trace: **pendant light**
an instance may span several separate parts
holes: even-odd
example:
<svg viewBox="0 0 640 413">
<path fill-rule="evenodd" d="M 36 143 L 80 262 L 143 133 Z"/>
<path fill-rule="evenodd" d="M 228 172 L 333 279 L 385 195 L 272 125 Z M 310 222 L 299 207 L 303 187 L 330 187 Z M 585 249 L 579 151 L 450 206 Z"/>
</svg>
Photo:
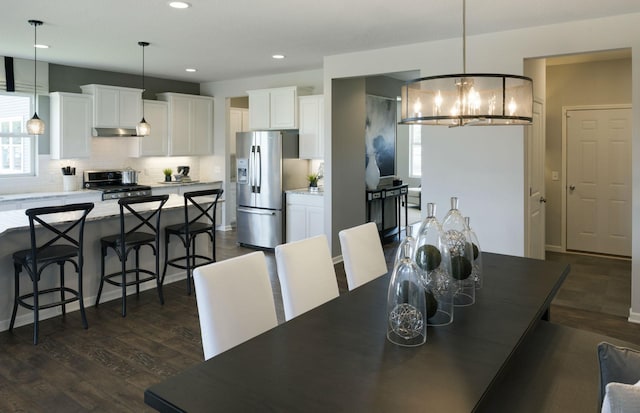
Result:
<svg viewBox="0 0 640 413">
<path fill-rule="evenodd" d="M 136 128 L 136 132 L 137 136 L 146 136 L 150 134 L 151 129 L 150 124 L 147 123 L 144 117 L 144 98 L 142 101 L 142 117 L 141 121 L 137 124 Z M 146 42 L 141 41 L 137 44 L 142 47 L 142 88 L 144 94 L 144 82 L 145 78 L 144 71 L 144 48 L 150 44 Z"/>
<path fill-rule="evenodd" d="M 466 0 L 462 0 L 463 14 L 462 24 L 463 56 L 463 73 L 426 77 L 407 81 L 401 88 L 401 124 L 458 126 L 473 125 L 523 125 L 532 123 L 533 99 L 532 79 L 524 76 L 502 74 L 466 73 Z"/>
<path fill-rule="evenodd" d="M 36 109 L 37 105 L 37 84 L 36 82 L 37 78 L 36 73 L 37 75 L 37 26 L 43 25 L 43 22 L 38 20 L 28 20 L 28 23 L 34 27 L 34 94 L 34 98 L 33 102 L 34 106 L 34 114 L 32 118 L 27 121 L 26 125 L 27 133 L 31 135 L 40 135 L 44 134 L 45 130 L 45 125 L 43 121 L 38 117 Z"/>
</svg>

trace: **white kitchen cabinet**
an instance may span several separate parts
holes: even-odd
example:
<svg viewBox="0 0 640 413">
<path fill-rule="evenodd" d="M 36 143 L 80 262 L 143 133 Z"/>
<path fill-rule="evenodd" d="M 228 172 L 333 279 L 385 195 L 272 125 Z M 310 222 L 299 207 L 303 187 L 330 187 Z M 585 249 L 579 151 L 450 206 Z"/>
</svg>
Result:
<svg viewBox="0 0 640 413">
<path fill-rule="evenodd" d="M 178 195 L 180 191 L 180 187 L 179 184 L 166 184 L 163 186 L 157 187 L 153 187 L 152 190 L 152 194 L 155 195 L 163 195 L 167 194 L 169 195 L 174 194 Z"/>
<path fill-rule="evenodd" d="M 299 97 L 299 155 L 300 159 L 323 159 L 324 155 L 324 95 L 311 95 L 309 96 L 303 96 Z"/>
<path fill-rule="evenodd" d="M 50 139 L 51 159 L 86 158 L 90 157 L 91 151 L 92 100 L 90 96 L 81 94 L 57 92 L 52 92 L 50 95 Z"/>
<path fill-rule="evenodd" d="M 324 198 L 322 194 L 286 193 L 286 242 L 291 242 L 319 235 L 324 233 Z"/>
<path fill-rule="evenodd" d="M 151 128 L 151 133 L 147 136 L 142 136 L 138 137 L 138 144 L 131 156 L 135 157 L 154 156 L 164 156 L 168 155 L 168 149 L 169 145 L 168 136 L 168 103 L 163 101 L 151 100 L 144 100 L 144 116 Z"/>
<path fill-rule="evenodd" d="M 298 129 L 298 96 L 308 93 L 309 89 L 292 86 L 293 87 L 287 87 L 253 90 L 247 91 L 249 98 L 249 121 L 252 130 L 277 129 Z"/>
<path fill-rule="evenodd" d="M 213 98 L 208 96 L 191 95 L 174 93 L 162 93 L 158 95 L 159 100 L 168 102 L 168 131 L 169 139 L 168 154 L 174 156 L 207 155 L 212 154 L 213 150 Z"/>
<path fill-rule="evenodd" d="M 93 127 L 98 128 L 135 128 L 137 124 L 141 119 L 141 113 L 142 89 L 127 88 L 121 87 L 91 84 L 81 86 L 82 92 L 93 96 L 94 109 L 93 116 Z"/>
</svg>

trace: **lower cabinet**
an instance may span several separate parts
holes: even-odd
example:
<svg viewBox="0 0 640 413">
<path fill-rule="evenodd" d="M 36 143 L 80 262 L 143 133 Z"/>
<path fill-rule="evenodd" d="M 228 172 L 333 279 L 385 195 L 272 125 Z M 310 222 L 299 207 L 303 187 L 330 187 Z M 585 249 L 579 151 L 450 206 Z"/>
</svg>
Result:
<svg viewBox="0 0 640 413">
<path fill-rule="evenodd" d="M 317 194 L 287 193 L 286 198 L 286 242 L 291 242 L 319 235 L 324 233 L 324 196 Z"/>
</svg>

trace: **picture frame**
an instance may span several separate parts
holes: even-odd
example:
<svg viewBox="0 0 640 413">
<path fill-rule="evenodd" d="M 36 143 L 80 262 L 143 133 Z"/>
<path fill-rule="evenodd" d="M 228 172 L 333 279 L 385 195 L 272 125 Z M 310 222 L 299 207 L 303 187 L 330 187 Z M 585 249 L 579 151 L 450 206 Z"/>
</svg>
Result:
<svg viewBox="0 0 640 413">
<path fill-rule="evenodd" d="M 370 156 L 375 156 L 378 167 L 380 171 L 380 177 L 384 177 L 395 176 L 396 171 L 395 158 L 396 153 L 397 121 L 397 106 L 396 99 L 368 94 L 366 97 L 366 115 L 365 132 L 366 156 L 365 169 L 368 164 Z"/>
</svg>

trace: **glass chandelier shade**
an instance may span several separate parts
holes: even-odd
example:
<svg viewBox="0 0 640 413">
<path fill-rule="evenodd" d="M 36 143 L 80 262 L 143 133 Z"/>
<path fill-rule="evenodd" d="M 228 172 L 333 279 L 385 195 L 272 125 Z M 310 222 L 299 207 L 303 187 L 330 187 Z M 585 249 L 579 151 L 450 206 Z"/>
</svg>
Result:
<svg viewBox="0 0 640 413">
<path fill-rule="evenodd" d="M 33 135 L 40 135 L 44 134 L 45 130 L 45 123 L 38 117 L 36 108 L 37 104 L 37 46 L 37 26 L 43 25 L 43 22 L 38 20 L 29 20 L 28 23 L 34 27 L 34 97 L 33 101 L 34 107 L 34 114 L 31 119 L 26 122 L 26 129 L 28 134 Z"/>
<path fill-rule="evenodd" d="M 146 122 L 144 115 L 144 98 L 142 101 L 142 118 L 140 122 L 136 126 L 136 132 L 137 136 L 148 136 L 151 132 L 151 125 Z M 142 88 L 144 94 L 144 83 L 145 79 L 144 74 L 144 48 L 150 44 L 146 42 L 141 41 L 137 44 L 142 47 Z"/>
<path fill-rule="evenodd" d="M 520 125 L 532 123 L 533 101 L 533 84 L 531 78 L 516 75 L 481 73 L 466 73 L 466 0 L 462 0 L 463 9 L 462 20 L 463 33 L 462 37 L 463 73 L 426 77 L 407 81 L 401 88 L 401 124 L 460 126 L 471 125 Z"/>
<path fill-rule="evenodd" d="M 523 76 L 499 74 L 452 74 L 446 75 L 420 78 L 406 82 L 401 91 L 401 123 L 406 124 L 458 126 L 473 125 L 519 125 L 532 123 L 533 99 L 532 79 Z"/>
</svg>

